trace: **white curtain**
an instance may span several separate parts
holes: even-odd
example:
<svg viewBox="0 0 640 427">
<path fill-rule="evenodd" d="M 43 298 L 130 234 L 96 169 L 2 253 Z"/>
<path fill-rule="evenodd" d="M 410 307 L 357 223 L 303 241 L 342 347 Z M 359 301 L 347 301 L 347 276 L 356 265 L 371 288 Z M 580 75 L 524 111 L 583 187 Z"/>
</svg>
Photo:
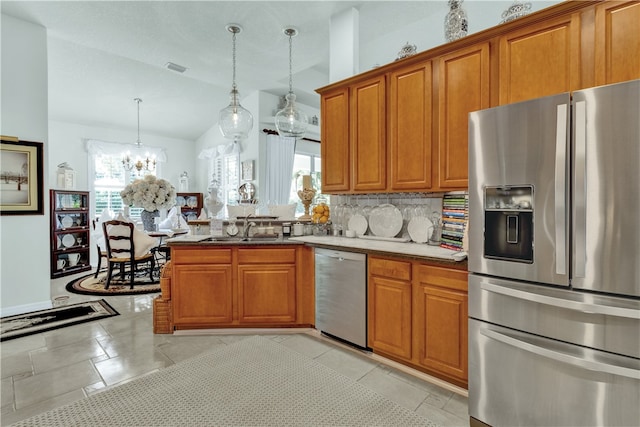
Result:
<svg viewBox="0 0 640 427">
<path fill-rule="evenodd" d="M 266 180 L 262 194 L 261 202 L 276 205 L 288 204 L 289 200 L 293 169 L 296 139 L 291 137 L 281 137 L 277 135 L 267 135 L 266 142 Z"/>
<path fill-rule="evenodd" d="M 119 155 L 128 151 L 135 154 L 137 150 L 137 144 L 110 142 L 90 139 L 86 139 L 86 149 L 89 154 L 93 156 L 98 155 Z M 166 162 L 167 158 L 165 149 L 142 144 L 140 151 L 144 154 L 149 153 L 149 155 L 155 155 L 157 161 L 162 162 Z"/>
</svg>

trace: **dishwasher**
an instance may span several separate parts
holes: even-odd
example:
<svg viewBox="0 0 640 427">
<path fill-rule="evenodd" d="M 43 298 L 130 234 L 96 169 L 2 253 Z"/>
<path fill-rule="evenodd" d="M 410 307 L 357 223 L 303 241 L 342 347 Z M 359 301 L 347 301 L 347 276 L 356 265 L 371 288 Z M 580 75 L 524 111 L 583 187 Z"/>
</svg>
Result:
<svg viewBox="0 0 640 427">
<path fill-rule="evenodd" d="M 316 328 L 323 333 L 355 345 L 361 348 L 367 348 L 367 297 L 366 254 L 327 249 L 315 248 L 316 318 Z"/>
</svg>

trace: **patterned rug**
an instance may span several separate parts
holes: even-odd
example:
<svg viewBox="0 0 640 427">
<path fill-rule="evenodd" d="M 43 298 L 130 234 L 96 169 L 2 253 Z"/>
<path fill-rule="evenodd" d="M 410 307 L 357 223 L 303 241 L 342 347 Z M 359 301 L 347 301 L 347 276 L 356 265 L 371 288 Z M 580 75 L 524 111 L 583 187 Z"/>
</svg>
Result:
<svg viewBox="0 0 640 427">
<path fill-rule="evenodd" d="M 436 427 L 435 423 L 370 390 L 361 384 L 317 362 L 313 359 L 263 337 L 253 336 L 201 356 L 196 357 L 64 406 L 19 422 L 13 425 L 22 427 L 33 426 L 63 427 L 70 426 L 315 426 L 425 426 Z"/>
<path fill-rule="evenodd" d="M 0 341 L 12 339 L 59 328 L 118 315 L 119 313 L 109 305 L 104 299 L 100 300 L 84 302 L 75 304 L 11 316 L 4 317 L 0 319 Z"/>
<path fill-rule="evenodd" d="M 153 283 L 150 282 L 148 273 L 141 273 L 136 276 L 134 280 L 134 289 L 130 288 L 128 274 L 122 282 L 117 274 L 112 277 L 111 283 L 108 289 L 104 289 L 106 282 L 107 272 L 103 271 L 99 273 L 97 278 L 94 278 L 94 273 L 74 280 L 70 282 L 66 285 L 66 290 L 72 293 L 88 295 L 110 296 L 117 295 L 131 295 L 153 293 L 161 292 L 158 275 L 154 273 L 154 279 Z"/>
</svg>

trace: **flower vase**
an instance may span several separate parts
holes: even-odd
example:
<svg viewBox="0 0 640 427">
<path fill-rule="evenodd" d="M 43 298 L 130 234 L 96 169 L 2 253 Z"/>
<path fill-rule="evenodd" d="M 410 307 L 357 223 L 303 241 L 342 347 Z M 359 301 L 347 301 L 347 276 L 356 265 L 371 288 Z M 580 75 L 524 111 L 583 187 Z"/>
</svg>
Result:
<svg viewBox="0 0 640 427">
<path fill-rule="evenodd" d="M 159 210 L 152 211 L 142 210 L 140 214 L 141 219 L 143 224 L 144 231 L 156 231 L 155 218 L 160 216 Z"/>
</svg>

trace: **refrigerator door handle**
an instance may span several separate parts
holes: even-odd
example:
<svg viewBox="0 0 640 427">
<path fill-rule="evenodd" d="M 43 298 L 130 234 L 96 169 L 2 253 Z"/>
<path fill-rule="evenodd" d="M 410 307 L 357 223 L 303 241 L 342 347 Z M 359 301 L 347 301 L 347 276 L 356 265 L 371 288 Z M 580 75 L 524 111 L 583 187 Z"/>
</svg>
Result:
<svg viewBox="0 0 640 427">
<path fill-rule="evenodd" d="M 585 313 L 592 313 L 640 320 L 640 312 L 635 309 L 630 309 L 622 307 L 614 307 L 605 305 L 576 301 L 540 294 L 525 291 L 501 286 L 481 280 L 481 289 L 490 292 L 520 299 L 536 303 L 553 306 Z"/>
<path fill-rule="evenodd" d="M 619 376 L 622 376 L 637 380 L 640 379 L 640 371 L 635 369 L 612 365 L 611 364 L 574 356 L 549 349 L 530 342 L 525 341 L 488 329 L 483 328 L 479 332 L 485 336 L 503 343 L 540 356 L 588 370 L 599 372 L 603 372 Z"/>
<path fill-rule="evenodd" d="M 585 278 L 586 252 L 586 144 L 586 101 L 577 101 L 575 104 L 574 123 L 575 127 L 574 135 L 575 151 L 575 167 L 574 208 L 574 267 L 575 265 L 574 277 L 579 278 Z"/>
<path fill-rule="evenodd" d="M 555 218 L 555 256 L 556 274 L 562 275 L 567 274 L 566 257 L 567 250 L 566 243 L 566 196 L 567 192 L 566 183 L 566 164 L 567 124 L 568 104 L 557 105 L 556 151 L 555 156 L 555 185 L 554 194 L 555 198 L 554 203 L 555 208 L 554 212 Z"/>
</svg>

